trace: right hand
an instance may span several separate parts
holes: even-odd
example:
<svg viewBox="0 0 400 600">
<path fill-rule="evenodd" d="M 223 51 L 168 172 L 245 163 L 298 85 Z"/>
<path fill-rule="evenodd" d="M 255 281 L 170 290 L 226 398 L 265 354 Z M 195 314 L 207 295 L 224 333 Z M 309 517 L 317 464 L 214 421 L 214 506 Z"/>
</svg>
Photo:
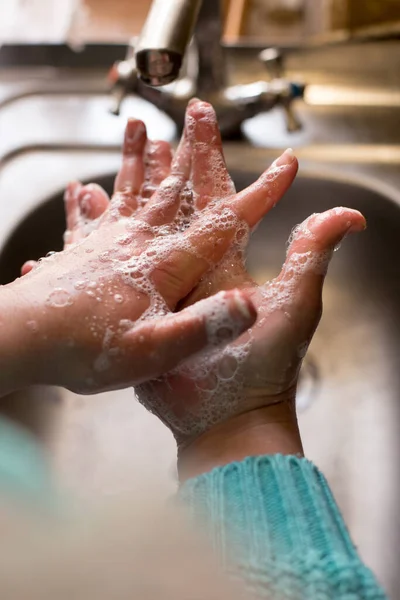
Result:
<svg viewBox="0 0 400 600">
<path fill-rule="evenodd" d="M 281 273 L 275 279 L 260 286 L 252 280 L 245 267 L 244 256 L 247 243 L 246 229 L 239 230 L 241 234 L 215 268 L 211 268 L 196 287 L 180 306 L 185 307 L 218 291 L 238 288 L 251 298 L 258 315 L 254 326 L 225 347 L 185 362 L 171 373 L 136 388 L 139 398 L 162 414 L 174 433 L 181 450 L 202 434 L 234 417 L 269 407 L 283 405 L 285 414 L 293 407 L 300 367 L 321 316 L 323 283 L 334 248 L 346 235 L 366 229 L 365 218 L 357 211 L 345 208 L 338 208 L 312 216 L 294 230 Z M 233 184 L 226 168 L 216 116 L 211 106 L 201 102 L 189 105 L 184 135 L 175 161 L 184 175 L 190 179 L 197 210 L 200 216 L 210 206 L 220 206 L 234 194 Z M 267 199 L 268 210 L 274 206 L 291 183 L 297 170 L 297 161 L 292 152 L 286 152 L 261 177 L 257 183 L 237 195 L 253 202 L 257 194 L 260 204 Z"/>
<path fill-rule="evenodd" d="M 25 377 L 20 379 L 20 385 L 39 383 L 60 385 L 81 393 L 91 393 L 133 385 L 155 378 L 177 366 L 184 358 L 204 348 L 224 343 L 242 333 L 255 320 L 255 310 L 242 292 L 229 293 L 160 320 L 148 318 L 166 316 L 193 290 L 208 270 L 218 263 L 230 246 L 238 229 L 255 225 L 289 185 L 296 171 L 291 164 L 281 169 L 287 175 L 276 181 L 275 193 L 267 197 L 259 183 L 252 186 L 245 193 L 233 194 L 218 205 L 208 207 L 200 214 L 184 214 L 190 192 L 186 178 L 177 170 L 169 177 L 163 179 L 169 168 L 170 153 L 161 148 L 162 161 L 159 156 L 152 164 L 151 155 L 145 155 L 147 140 L 144 124 L 139 121 L 130 121 L 126 131 L 123 166 L 117 178 L 115 195 L 97 220 L 79 225 L 84 237 L 75 232 L 76 206 L 82 191 L 77 184 L 68 190 L 67 198 L 69 231 L 66 236 L 67 249 L 42 260 L 23 277 L 7 286 L 7 294 L 18 311 L 20 323 L 27 323 L 34 334 L 26 345 L 23 335 Z M 183 229 L 176 226 L 177 220 L 186 222 Z M 268 175 L 263 174 L 261 185 Z"/>
<path fill-rule="evenodd" d="M 253 212 L 250 204 L 234 198 L 225 205 L 228 221 L 220 224 L 221 207 L 211 209 L 182 232 L 175 232 L 174 220 L 181 207 L 181 197 L 186 191 L 183 177 L 172 176 L 165 179 L 160 157 L 152 165 L 150 151 L 145 157 L 144 152 L 147 142 L 145 127 L 141 121 L 130 121 L 127 128 L 123 166 L 116 182 L 115 194 L 100 217 L 92 223 L 85 223 L 84 237 L 80 238 L 74 226 L 74 207 L 78 200 L 79 186 L 72 186 L 67 195 L 71 232 L 67 233 L 65 250 L 43 259 L 23 277 L 3 289 L 3 299 L 16 315 L 12 336 L 18 338 L 18 347 L 23 350 L 15 358 L 21 366 L 17 373 L 19 387 L 35 384 L 49 384 L 60 385 L 81 393 L 91 393 L 133 385 L 158 376 L 178 365 L 184 358 L 205 348 L 224 343 L 238 335 L 255 320 L 255 312 L 250 301 L 240 292 L 224 294 L 177 314 L 171 314 L 179 303 L 196 285 L 207 270 L 222 257 L 235 232 L 236 222 L 242 219 L 252 221 Z M 169 151 L 161 153 L 168 169 L 171 156 Z"/>
</svg>

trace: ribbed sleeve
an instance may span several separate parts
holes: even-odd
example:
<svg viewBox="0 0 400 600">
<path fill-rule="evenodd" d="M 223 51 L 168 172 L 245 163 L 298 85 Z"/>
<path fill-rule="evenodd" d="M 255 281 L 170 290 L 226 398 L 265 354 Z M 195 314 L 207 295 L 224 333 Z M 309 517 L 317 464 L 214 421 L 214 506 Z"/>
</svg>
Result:
<svg viewBox="0 0 400 600">
<path fill-rule="evenodd" d="M 325 478 L 312 463 L 305 459 L 292 456 L 273 455 L 249 458 L 214 470 L 189 481 L 182 486 L 180 493 L 195 520 L 207 525 L 216 552 L 224 567 L 235 576 L 245 580 L 248 589 L 261 598 L 296 600 L 332 599 L 339 600 L 379 600 L 387 598 L 370 571 L 359 558 Z"/>
</svg>

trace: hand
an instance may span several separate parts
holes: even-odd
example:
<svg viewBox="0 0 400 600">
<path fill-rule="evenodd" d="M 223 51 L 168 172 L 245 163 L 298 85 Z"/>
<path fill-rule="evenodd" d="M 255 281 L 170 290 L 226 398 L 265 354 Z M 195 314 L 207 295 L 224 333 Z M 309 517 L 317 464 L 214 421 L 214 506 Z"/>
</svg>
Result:
<svg viewBox="0 0 400 600">
<path fill-rule="evenodd" d="M 219 290 L 238 287 L 250 295 L 259 312 L 256 326 L 222 351 L 214 351 L 181 366 L 172 373 L 137 387 L 138 398 L 172 428 L 181 448 L 217 423 L 228 421 L 233 417 L 261 408 L 293 401 L 301 362 L 319 320 L 321 311 L 321 294 L 324 276 L 334 246 L 346 233 L 363 229 L 366 223 L 360 213 L 347 209 L 335 209 L 321 215 L 314 215 L 295 231 L 282 272 L 275 280 L 261 287 L 252 281 L 245 269 L 243 259 L 247 235 L 246 226 L 238 229 L 235 243 L 216 267 L 210 269 L 196 288 L 179 305 L 186 306 Z M 194 102 L 189 106 L 184 135 L 174 161 L 173 172 L 190 182 L 193 192 L 193 202 L 184 205 L 186 215 L 194 212 L 196 219 L 207 205 L 223 204 L 223 199 L 234 195 L 234 189 L 225 165 L 218 128 L 212 108 L 207 104 Z M 258 184 L 238 196 L 250 197 L 254 206 L 254 198 L 269 198 L 267 209 L 275 205 L 292 181 L 297 169 L 297 162 L 289 151 L 261 177 Z M 101 192 L 94 187 L 90 196 L 95 205 L 101 202 Z"/>
<path fill-rule="evenodd" d="M 135 388 L 140 400 L 161 416 L 173 431 L 181 450 L 200 435 L 210 430 L 215 425 L 272 405 L 283 404 L 282 412 L 272 411 L 273 419 L 295 420 L 295 413 L 290 408 L 294 401 L 298 376 L 303 358 L 321 316 L 322 305 L 321 296 L 324 279 L 334 248 L 346 234 L 363 230 L 366 222 L 359 212 L 343 208 L 337 208 L 321 214 L 313 215 L 293 231 L 285 263 L 277 278 L 261 286 L 252 281 L 245 268 L 244 252 L 247 241 L 246 229 L 239 230 L 240 235 L 216 267 L 210 269 L 202 280 L 180 306 L 187 306 L 222 289 L 239 288 L 249 296 L 257 309 L 258 317 L 255 325 L 234 342 L 225 347 L 185 362 L 171 373 Z M 222 204 L 233 192 L 233 185 L 225 166 L 220 137 L 214 111 L 206 103 L 193 103 L 188 110 L 184 136 L 175 161 L 192 184 L 196 210 L 199 214 L 208 205 Z M 256 193 L 261 197 L 269 198 L 268 209 L 273 207 L 290 185 L 297 170 L 297 161 L 291 152 L 286 152 L 259 181 L 259 187 L 243 192 L 249 199 Z"/>
<path fill-rule="evenodd" d="M 160 183 L 164 173 L 158 169 L 160 161 L 152 161 L 151 148 L 143 154 L 147 141 L 142 122 L 131 121 L 127 129 L 123 167 L 116 184 L 114 197 L 96 223 L 84 223 L 91 230 L 87 237 L 69 245 L 64 251 L 44 259 L 24 277 L 7 287 L 7 298 L 18 310 L 18 334 L 24 345 L 18 386 L 39 383 L 62 385 L 76 391 L 89 393 L 136 384 L 172 369 L 186 356 L 207 346 L 224 343 L 247 328 L 256 317 L 251 304 L 242 293 L 229 294 L 160 321 L 147 319 L 167 315 L 195 287 L 201 278 L 226 252 L 238 229 L 256 224 L 274 199 L 264 197 L 258 184 L 244 193 L 232 196 L 218 206 L 210 206 L 190 220 L 184 211 L 189 193 L 185 179 L 177 172 Z M 79 202 L 79 186 L 74 186 L 67 195 L 67 204 L 73 207 Z M 169 165 L 166 153 L 161 152 L 168 172 Z M 65 241 L 71 242 L 74 226 Z M 25 331 L 29 329 L 30 341 L 26 342 Z"/>
<path fill-rule="evenodd" d="M 240 344 L 227 348 L 224 354 L 213 352 L 205 354 L 168 375 L 136 388 L 140 400 L 170 426 L 179 440 L 187 439 L 225 417 L 226 400 L 231 399 L 230 414 L 242 409 L 234 403 L 240 403 L 241 390 L 244 374 L 249 382 L 250 396 L 254 395 L 250 380 L 254 373 L 256 379 L 265 359 L 266 350 L 264 346 L 272 341 L 266 337 L 267 326 L 256 336 L 256 329 L 246 340 L 242 339 Z M 255 185 L 236 196 L 233 184 L 226 170 L 218 128 L 212 108 L 205 103 L 191 103 L 187 115 L 185 132 L 172 167 L 173 175 L 189 182 L 193 197 L 190 202 L 183 202 L 174 220 L 174 228 L 185 230 L 190 222 L 195 222 L 211 211 L 223 212 L 225 202 L 238 202 L 254 207 L 246 222 L 253 226 L 265 210 L 275 205 L 292 181 L 297 169 L 297 162 L 291 153 L 285 153 L 260 179 Z M 255 297 L 261 307 L 265 305 L 261 296 L 261 291 L 245 272 L 242 256 L 248 233 L 248 224 L 236 224 L 236 242 L 217 267 L 209 269 L 202 281 L 184 301 L 184 305 L 190 305 L 198 298 L 205 298 L 221 288 L 233 288 L 236 284 Z M 98 215 L 104 208 L 104 192 L 97 187 L 87 187 L 79 190 L 78 207 L 83 203 L 79 199 L 86 198 L 84 213 Z M 82 228 L 82 218 L 72 218 L 76 213 L 75 203 L 67 202 L 67 223 L 77 223 L 76 227 L 68 226 L 78 237 L 94 227 L 85 222 Z M 125 147 L 124 177 L 117 176 L 117 188 L 121 179 L 133 180 L 140 171 L 140 160 L 127 164 L 127 151 Z M 271 364 L 269 377 L 270 386 L 274 384 L 275 364 Z M 261 388 L 263 394 L 272 395 L 280 392 L 276 385 L 272 390 Z M 282 347 L 289 353 L 292 349 L 292 345 L 282 339 Z M 164 160 L 163 176 L 168 175 L 169 167 Z M 162 152 L 157 144 L 160 154 L 167 154 L 168 149 L 164 144 Z M 286 364 L 287 356 L 282 356 L 280 361 Z M 300 338 L 303 332 L 295 332 Z M 210 407 L 212 412 L 206 415 Z M 258 393 L 255 389 L 256 400 Z"/>
</svg>

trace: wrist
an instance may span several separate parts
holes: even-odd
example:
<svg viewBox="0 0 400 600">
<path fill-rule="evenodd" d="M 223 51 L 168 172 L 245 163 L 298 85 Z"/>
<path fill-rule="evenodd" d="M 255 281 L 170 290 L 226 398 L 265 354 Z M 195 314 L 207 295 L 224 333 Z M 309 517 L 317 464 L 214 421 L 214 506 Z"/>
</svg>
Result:
<svg viewBox="0 0 400 600">
<path fill-rule="evenodd" d="M 272 405 L 266 405 L 238 415 L 218 424 L 183 447 L 178 448 L 178 469 L 179 479 L 183 481 L 229 463 L 242 460 L 246 457 L 269 454 L 303 454 L 303 450 L 298 426 L 295 408 L 295 398 L 291 397 Z"/>
</svg>

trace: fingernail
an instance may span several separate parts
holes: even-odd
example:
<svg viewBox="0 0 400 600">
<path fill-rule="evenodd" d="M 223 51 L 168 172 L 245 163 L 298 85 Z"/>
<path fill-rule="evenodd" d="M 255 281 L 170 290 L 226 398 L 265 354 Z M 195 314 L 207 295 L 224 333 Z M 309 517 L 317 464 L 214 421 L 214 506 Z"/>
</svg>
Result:
<svg viewBox="0 0 400 600">
<path fill-rule="evenodd" d="M 202 117 L 208 116 L 212 118 L 216 118 L 216 114 L 214 109 L 212 105 L 205 101 L 196 98 L 194 103 L 190 104 L 191 112 L 193 111 L 197 119 L 199 119 Z"/>
<path fill-rule="evenodd" d="M 234 340 L 251 326 L 256 319 L 257 314 L 252 302 L 238 290 L 230 290 L 221 292 L 205 301 L 203 307 L 207 330 L 209 344 L 218 346 L 222 343 L 228 343 Z M 200 309 L 201 301 L 198 306 Z"/>
<path fill-rule="evenodd" d="M 296 158 L 292 148 L 287 148 L 284 152 L 275 162 L 276 167 L 277 166 L 283 166 L 292 164 Z"/>
<path fill-rule="evenodd" d="M 133 144 L 142 136 L 146 133 L 146 129 L 144 124 L 142 121 L 134 119 L 129 119 L 126 128 L 125 137 L 127 142 Z"/>
<path fill-rule="evenodd" d="M 222 291 L 211 297 L 200 301 L 191 306 L 188 310 L 193 316 L 204 318 L 207 331 L 208 341 L 209 345 L 218 345 L 222 343 L 227 343 L 234 340 L 251 326 L 255 322 L 257 315 L 256 310 L 250 299 L 238 290 L 230 290 L 228 291 Z"/>
<path fill-rule="evenodd" d="M 252 321 L 254 318 L 255 310 L 254 312 L 254 307 L 247 297 L 242 294 L 237 290 L 233 290 L 232 292 L 234 304 L 238 311 L 243 317 L 245 322 Z"/>
<path fill-rule="evenodd" d="M 367 229 L 367 223 L 364 217 L 364 221 L 361 223 L 354 223 L 350 225 L 347 231 L 349 233 L 358 232 L 363 231 Z"/>
</svg>

